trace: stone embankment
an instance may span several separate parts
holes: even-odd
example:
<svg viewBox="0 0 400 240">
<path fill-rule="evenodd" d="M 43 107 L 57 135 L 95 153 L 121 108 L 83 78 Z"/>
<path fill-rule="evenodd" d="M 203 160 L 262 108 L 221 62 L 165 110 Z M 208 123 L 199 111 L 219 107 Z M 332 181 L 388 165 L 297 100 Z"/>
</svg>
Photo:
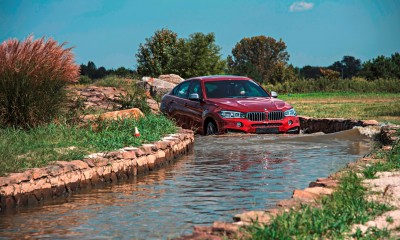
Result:
<svg viewBox="0 0 400 240">
<path fill-rule="evenodd" d="M 180 129 L 177 134 L 172 134 L 152 144 L 144 144 L 139 147 L 126 147 L 115 151 L 103 153 L 95 153 L 85 157 L 83 160 L 65 161 L 57 161 L 47 167 L 30 169 L 21 173 L 12 173 L 6 177 L 0 177 L 0 211 L 6 211 L 17 207 L 40 204 L 53 199 L 62 199 L 67 197 L 71 194 L 80 190 L 117 182 L 132 178 L 134 176 L 153 170 L 171 162 L 180 156 L 187 153 L 192 149 L 194 141 L 194 135 L 193 131 Z"/>
<path fill-rule="evenodd" d="M 315 181 L 310 183 L 308 188 L 294 190 L 291 198 L 280 201 L 275 208 L 266 210 L 260 210 L 250 211 L 235 215 L 232 222 L 214 222 L 212 226 L 195 226 L 191 235 L 184 236 L 177 238 L 177 240 L 192 239 L 211 239 L 215 240 L 232 239 L 240 239 L 244 237 L 240 229 L 243 226 L 249 225 L 256 221 L 261 224 L 269 225 L 274 216 L 291 210 L 295 210 L 305 204 L 312 206 L 317 206 L 315 201 L 323 196 L 332 194 L 337 186 L 340 171 L 326 178 L 320 178 Z M 369 198 L 372 200 L 378 200 L 395 207 L 397 209 L 386 213 L 382 216 L 363 225 L 352 226 L 353 232 L 358 228 L 365 232 L 368 227 L 377 227 L 381 229 L 385 228 L 395 230 L 392 235 L 400 237 L 398 230 L 400 226 L 400 172 L 393 172 L 389 173 L 379 173 L 375 176 L 379 179 L 365 180 L 364 183 L 370 189 L 371 193 Z M 394 135 L 400 128 L 400 126 L 385 126 L 381 128 L 380 133 L 377 137 L 382 144 L 382 149 L 389 152 L 392 148 L 392 144 L 399 141 L 399 137 Z M 359 169 L 373 162 L 381 160 L 369 157 L 364 157 L 348 165 L 343 171 L 350 169 Z M 310 122 L 314 121 L 318 125 L 323 126 L 328 123 L 332 124 L 339 128 L 350 126 L 355 122 L 349 121 L 340 121 L 337 123 L 332 119 L 328 119 L 324 121 L 320 122 L 316 119 L 305 119 Z M 365 122 L 357 122 L 356 126 L 373 125 L 373 120 Z M 314 128 L 315 132 L 324 132 L 322 128 Z M 392 221 L 386 221 L 389 217 Z"/>
<path fill-rule="evenodd" d="M 306 134 L 318 132 L 328 133 L 332 133 L 351 129 L 355 127 L 363 127 L 376 125 L 380 124 L 374 120 L 367 120 L 361 121 L 348 119 L 334 118 L 312 118 L 303 116 L 299 116 L 301 128 L 302 132 Z"/>
</svg>

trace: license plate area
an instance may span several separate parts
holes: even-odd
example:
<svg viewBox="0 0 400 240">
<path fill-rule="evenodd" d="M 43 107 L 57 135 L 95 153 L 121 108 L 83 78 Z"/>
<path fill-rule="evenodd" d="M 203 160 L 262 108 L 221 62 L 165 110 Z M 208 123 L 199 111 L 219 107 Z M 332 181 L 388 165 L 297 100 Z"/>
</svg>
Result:
<svg viewBox="0 0 400 240">
<path fill-rule="evenodd" d="M 256 133 L 259 134 L 274 134 L 279 133 L 279 128 L 256 128 Z"/>
</svg>

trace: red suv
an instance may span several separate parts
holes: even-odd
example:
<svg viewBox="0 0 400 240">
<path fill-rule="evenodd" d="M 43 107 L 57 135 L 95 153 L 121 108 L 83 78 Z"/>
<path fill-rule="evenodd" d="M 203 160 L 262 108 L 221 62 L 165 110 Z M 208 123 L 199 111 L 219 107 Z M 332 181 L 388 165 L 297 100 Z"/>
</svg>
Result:
<svg viewBox="0 0 400 240">
<path fill-rule="evenodd" d="M 186 80 L 179 84 L 169 93 L 163 96 L 161 103 L 160 110 L 167 115 L 176 121 L 178 125 L 184 128 L 193 129 L 204 135 L 221 134 L 228 132 L 267 133 L 299 133 L 300 129 L 300 125 L 299 120 L 293 107 L 283 101 L 276 98 L 277 94 L 274 92 L 269 93 L 263 89 L 260 85 L 250 78 L 238 76 L 223 76 L 213 76 L 197 77 Z"/>
</svg>

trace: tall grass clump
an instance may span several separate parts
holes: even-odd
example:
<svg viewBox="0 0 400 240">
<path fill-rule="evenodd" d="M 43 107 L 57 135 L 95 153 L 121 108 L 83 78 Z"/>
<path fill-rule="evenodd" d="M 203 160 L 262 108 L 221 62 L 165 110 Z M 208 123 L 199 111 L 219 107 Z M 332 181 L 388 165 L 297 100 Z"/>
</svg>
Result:
<svg viewBox="0 0 400 240">
<path fill-rule="evenodd" d="M 31 128 L 41 124 L 50 122 L 60 113 L 63 103 L 65 103 L 65 93 L 64 88 L 67 83 L 77 82 L 79 75 L 79 66 L 74 63 L 74 56 L 72 52 L 72 48 L 64 48 L 66 43 L 59 44 L 51 38 L 47 40 L 43 38 L 35 40 L 30 36 L 22 42 L 16 39 L 9 39 L 0 44 L 0 123 L 2 127 L 8 127 Z"/>
</svg>

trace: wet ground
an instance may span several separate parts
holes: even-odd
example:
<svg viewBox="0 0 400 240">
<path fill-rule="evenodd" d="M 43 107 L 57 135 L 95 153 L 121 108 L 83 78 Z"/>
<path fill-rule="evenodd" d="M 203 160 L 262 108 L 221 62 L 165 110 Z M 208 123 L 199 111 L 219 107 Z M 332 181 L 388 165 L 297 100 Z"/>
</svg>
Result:
<svg viewBox="0 0 400 240">
<path fill-rule="evenodd" d="M 194 225 L 209 225 L 215 221 L 231 221 L 233 215 L 248 210 L 266 209 L 275 205 L 279 200 L 290 198 L 294 189 L 302 189 L 317 178 L 327 176 L 369 152 L 371 143 L 370 138 L 360 134 L 357 129 L 332 134 L 296 135 L 227 135 L 196 138 L 193 153 L 182 158 L 170 166 L 121 184 L 109 186 L 74 195 L 66 202 L 21 210 L 16 213 L 0 214 L 0 238 L 49 238 L 53 239 L 68 238 L 92 239 L 111 238 L 134 239 L 166 239 L 190 233 Z"/>
</svg>

